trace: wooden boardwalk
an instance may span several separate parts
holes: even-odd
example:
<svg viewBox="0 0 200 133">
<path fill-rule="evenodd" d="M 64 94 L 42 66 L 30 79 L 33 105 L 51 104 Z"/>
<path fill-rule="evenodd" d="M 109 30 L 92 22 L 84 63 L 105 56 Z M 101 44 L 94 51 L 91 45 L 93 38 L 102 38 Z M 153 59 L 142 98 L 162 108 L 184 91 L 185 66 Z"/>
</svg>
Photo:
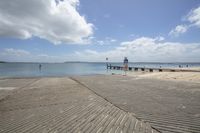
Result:
<svg viewBox="0 0 200 133">
<path fill-rule="evenodd" d="M 137 119 L 130 113 L 124 111 L 120 109 L 101 97 L 92 92 L 82 85 L 68 78 L 40 78 L 36 79 L 0 79 L 0 88 L 11 87 L 16 87 L 17 89 L 13 91 L 8 93 L 1 91 L 2 93 L 6 93 L 0 100 L 0 133 L 84 133 L 82 132 L 91 133 L 103 133 L 101 132 L 110 133 L 155 133 L 159 132 L 151 128 L 149 123 Z"/>
<path fill-rule="evenodd" d="M 141 67 L 128 67 L 128 71 L 142 71 L 155 72 L 153 71 L 160 72 L 200 72 L 200 70 L 187 69 L 173 68 L 155 68 Z M 124 67 L 122 66 L 117 66 L 107 65 L 107 69 L 120 70 L 124 70 Z"/>
</svg>

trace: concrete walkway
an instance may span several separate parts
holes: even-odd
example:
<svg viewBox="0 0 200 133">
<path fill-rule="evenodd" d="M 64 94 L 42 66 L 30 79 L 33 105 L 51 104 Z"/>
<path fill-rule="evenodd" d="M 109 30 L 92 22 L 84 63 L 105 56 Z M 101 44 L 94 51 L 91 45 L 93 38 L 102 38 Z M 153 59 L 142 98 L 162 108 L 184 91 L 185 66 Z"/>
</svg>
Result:
<svg viewBox="0 0 200 133">
<path fill-rule="evenodd" d="M 80 133 L 84 132 L 89 133 L 96 133 L 100 132 L 111 133 L 139 133 L 137 132 L 146 133 L 156 133 L 157 131 L 151 128 L 149 124 L 135 118 L 132 113 L 125 112 L 91 91 L 87 88 L 73 80 L 67 78 L 40 78 L 18 79 L 0 79 L 0 125 L 0 132 L 3 133 Z"/>
<path fill-rule="evenodd" d="M 136 117 L 144 120 L 150 123 L 154 127 L 159 130 L 166 133 L 170 132 L 177 133 L 200 133 L 200 83 L 182 82 L 178 82 L 157 80 L 145 79 L 144 78 L 140 79 L 136 77 L 132 77 L 116 75 L 107 76 L 103 75 L 97 76 L 84 76 L 74 77 L 77 81 L 82 83 L 96 93 L 109 101 L 120 108 L 126 111 L 134 113 Z"/>
</svg>

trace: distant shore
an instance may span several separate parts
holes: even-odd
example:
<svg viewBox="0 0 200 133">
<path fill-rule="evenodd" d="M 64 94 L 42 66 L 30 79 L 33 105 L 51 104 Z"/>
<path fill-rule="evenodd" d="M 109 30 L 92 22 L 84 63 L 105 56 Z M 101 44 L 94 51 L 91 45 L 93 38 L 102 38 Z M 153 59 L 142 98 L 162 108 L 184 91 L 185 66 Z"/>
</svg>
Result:
<svg viewBox="0 0 200 133">
<path fill-rule="evenodd" d="M 109 70 L 111 69 L 106 70 L 106 64 L 104 63 L 86 63 L 82 62 L 78 63 L 76 62 L 60 63 L 42 63 L 41 62 L 42 66 L 40 71 L 39 66 L 40 63 L 8 63 L 0 60 L 1 64 L 0 75 L 0 79 L 23 78 L 27 78 L 58 77 L 65 77 L 85 75 L 97 75 L 101 74 L 106 75 L 118 74 L 123 75 L 124 73 L 123 69 L 121 70 L 115 68 L 114 70 Z M 141 63 L 143 62 L 138 63 L 134 62 L 134 63 L 129 62 L 129 66 L 133 68 L 129 69 L 133 71 L 128 71 L 127 74 L 129 76 L 135 76 L 138 78 L 148 78 L 152 79 L 169 80 L 177 81 L 200 82 L 200 72 L 167 72 L 169 71 L 178 70 L 176 71 L 183 70 L 191 70 L 200 71 L 200 63 L 196 62 L 196 63 L 155 63 Z M 122 63 L 114 63 L 110 65 L 114 65 L 122 67 L 120 68 L 124 67 Z M 161 72 L 157 72 L 161 69 L 164 70 Z M 133 69 L 138 66 L 137 70 Z M 152 71 L 153 68 L 155 68 L 155 70 Z M 151 72 L 145 72 L 147 71 L 151 71 Z M 141 69 L 144 68 L 146 69 Z"/>
</svg>

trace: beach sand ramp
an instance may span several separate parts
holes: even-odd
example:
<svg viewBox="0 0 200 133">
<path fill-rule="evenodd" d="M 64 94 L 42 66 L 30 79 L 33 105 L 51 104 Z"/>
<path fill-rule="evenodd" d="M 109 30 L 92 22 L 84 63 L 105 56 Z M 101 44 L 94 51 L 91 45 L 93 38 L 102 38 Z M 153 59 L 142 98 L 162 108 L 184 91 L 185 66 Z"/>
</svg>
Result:
<svg viewBox="0 0 200 133">
<path fill-rule="evenodd" d="M 150 123 L 154 127 L 164 133 L 200 133 L 200 84 L 198 83 L 182 81 L 171 81 L 155 79 L 131 77 L 118 75 L 96 75 L 92 76 L 77 76 L 73 78 L 85 86 L 86 86 L 97 94 L 103 97 L 109 101 L 123 110 L 134 113 L 136 117 Z"/>
<path fill-rule="evenodd" d="M 125 112 L 91 91 L 82 85 L 68 78 L 38 78 L 29 84 L 18 89 L 13 93 L 6 97 L 0 101 L 0 132 L 3 133 L 84 133 L 82 132 L 91 133 L 99 133 L 103 132 L 108 133 L 135 133 L 139 132 L 146 133 L 156 133 L 157 131 L 151 127 L 148 123 L 142 121 L 135 118 L 131 113 Z M 6 82 L 10 82 L 8 78 Z M 6 87 L 6 83 L 4 83 L 4 87 Z"/>
</svg>

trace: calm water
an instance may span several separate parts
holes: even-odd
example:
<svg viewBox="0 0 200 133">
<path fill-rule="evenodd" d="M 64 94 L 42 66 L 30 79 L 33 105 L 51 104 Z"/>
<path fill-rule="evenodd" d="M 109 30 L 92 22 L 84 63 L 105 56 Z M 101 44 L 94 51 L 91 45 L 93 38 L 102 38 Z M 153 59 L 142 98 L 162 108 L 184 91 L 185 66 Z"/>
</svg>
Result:
<svg viewBox="0 0 200 133">
<path fill-rule="evenodd" d="M 106 64 L 104 63 L 41 63 L 42 67 L 41 66 L 41 70 L 39 70 L 39 63 L 0 63 L 0 77 L 29 77 L 48 76 L 64 76 L 81 75 L 85 75 L 102 74 L 121 73 L 123 72 L 121 71 L 111 71 L 107 71 L 106 68 Z M 200 63 L 152 63 L 129 63 L 129 66 L 146 67 L 157 67 L 168 68 L 177 67 L 180 65 L 184 66 L 189 65 L 189 67 L 200 67 Z M 122 63 L 110 63 L 113 65 L 122 65 Z"/>
</svg>

